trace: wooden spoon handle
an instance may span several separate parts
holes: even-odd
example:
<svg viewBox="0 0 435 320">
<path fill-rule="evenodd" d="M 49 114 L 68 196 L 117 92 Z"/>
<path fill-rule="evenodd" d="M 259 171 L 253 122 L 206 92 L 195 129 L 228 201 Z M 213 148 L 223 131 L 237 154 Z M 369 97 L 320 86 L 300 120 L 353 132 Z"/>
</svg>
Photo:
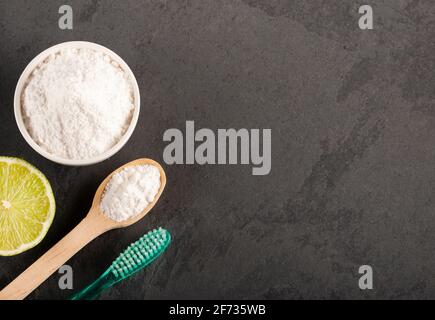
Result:
<svg viewBox="0 0 435 320">
<path fill-rule="evenodd" d="M 63 265 L 74 255 L 86 245 L 107 230 L 101 228 L 98 215 L 93 214 L 89 214 L 82 222 L 53 247 L 28 268 L 19 276 L 0 292 L 0 300 L 21 300 L 26 297 Z"/>
</svg>

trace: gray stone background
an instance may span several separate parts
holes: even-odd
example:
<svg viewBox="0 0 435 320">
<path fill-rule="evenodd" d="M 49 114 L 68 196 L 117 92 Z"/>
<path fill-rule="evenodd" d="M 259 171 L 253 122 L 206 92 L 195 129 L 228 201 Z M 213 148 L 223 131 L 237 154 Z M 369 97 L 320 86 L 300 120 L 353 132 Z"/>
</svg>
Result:
<svg viewBox="0 0 435 320">
<path fill-rule="evenodd" d="M 4 286 L 73 228 L 86 214 L 97 186 L 107 174 L 120 165 L 139 157 L 151 157 L 162 163 L 163 133 L 168 128 L 184 128 L 185 120 L 195 120 L 196 127 L 219 128 L 272 128 L 272 173 L 266 177 L 253 177 L 249 166 L 166 166 L 168 186 L 159 204 L 142 222 L 127 229 L 110 232 L 95 240 L 68 262 L 74 269 L 74 286 L 79 289 L 98 276 L 125 247 L 151 228 L 162 226 L 170 230 L 174 238 L 172 246 L 158 262 L 128 281 L 105 293 L 103 299 L 213 298 L 320 299 L 435 298 L 435 21 L 435 3 L 431 0 L 372 0 L 368 1 L 330 0 L 234 0 L 71 1 L 75 15 L 74 31 L 62 31 L 57 28 L 58 8 L 67 1 L 0 0 L 0 155 L 23 157 L 47 173 L 55 192 L 58 208 L 55 220 L 45 240 L 37 247 L 16 257 L 0 257 L 0 287 Z M 128 145 L 116 156 L 100 164 L 83 168 L 57 166 L 33 152 L 20 135 L 13 117 L 13 94 L 19 75 L 31 59 L 46 48 L 68 40 L 88 40 L 107 46 L 122 56 L 134 71 L 141 89 L 142 109 L 139 125 Z M 71 292 L 58 290 L 58 275 L 54 275 L 31 295 L 30 299 L 65 299 Z M 372 4 L 375 16 L 375 30 L 361 31 L 358 27 L 358 9 L 361 4 Z M 361 291 L 358 287 L 358 266 L 368 264 L 374 268 L 374 291 Z"/>
</svg>

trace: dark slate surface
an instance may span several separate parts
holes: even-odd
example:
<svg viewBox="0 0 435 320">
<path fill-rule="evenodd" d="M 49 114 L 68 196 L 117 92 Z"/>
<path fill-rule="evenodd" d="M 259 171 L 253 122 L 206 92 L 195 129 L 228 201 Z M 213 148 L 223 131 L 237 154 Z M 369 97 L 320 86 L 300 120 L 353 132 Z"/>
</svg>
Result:
<svg viewBox="0 0 435 320">
<path fill-rule="evenodd" d="M 166 166 L 168 186 L 158 206 L 138 225 L 101 236 L 68 262 L 74 269 L 74 287 L 80 288 L 100 274 L 122 249 L 151 228 L 163 225 L 174 235 L 173 245 L 163 258 L 144 272 L 103 295 L 104 299 L 211 298 L 435 298 L 435 32 L 435 4 L 431 1 L 396 0 L 370 1 L 375 11 L 375 31 L 361 31 L 357 26 L 359 1 L 212 0 L 190 1 L 74 1 L 75 31 L 61 31 L 57 28 L 58 8 L 64 1 L 0 0 L 0 154 L 25 158 L 46 173 L 53 185 L 58 205 L 56 218 L 45 240 L 37 247 L 16 257 L 0 258 L 0 287 L 4 286 L 75 226 L 85 215 L 99 182 L 116 167 L 135 158 L 146 156 L 162 162 L 163 132 L 169 128 L 183 128 L 186 120 L 195 120 L 197 127 L 218 128 L 272 128 L 272 173 L 267 177 L 253 177 L 249 166 Z M 142 94 L 142 112 L 139 125 L 128 145 L 117 155 L 101 164 L 83 168 L 65 167 L 49 162 L 33 152 L 20 135 L 13 117 L 13 93 L 20 73 L 33 57 L 50 46 L 68 40 L 88 40 L 107 46 L 123 57 L 135 72 Z M 71 292 L 58 290 L 58 275 L 54 275 L 31 295 L 30 299 L 58 299 L 67 297 Z M 358 287 L 358 266 L 369 263 L 374 269 L 374 291 L 361 291 Z"/>
</svg>

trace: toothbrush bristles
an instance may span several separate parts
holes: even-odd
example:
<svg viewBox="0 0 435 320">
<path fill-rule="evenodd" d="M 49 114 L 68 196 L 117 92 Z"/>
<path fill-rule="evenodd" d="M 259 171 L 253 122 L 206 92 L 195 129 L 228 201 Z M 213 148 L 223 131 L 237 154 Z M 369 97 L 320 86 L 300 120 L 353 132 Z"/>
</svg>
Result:
<svg viewBox="0 0 435 320">
<path fill-rule="evenodd" d="M 134 243 L 133 243 L 113 262 L 110 268 L 111 272 L 116 278 L 120 277 L 125 278 L 144 267 L 156 259 L 168 246 L 171 240 L 169 232 L 162 228 L 159 228 L 149 232 Z"/>
</svg>

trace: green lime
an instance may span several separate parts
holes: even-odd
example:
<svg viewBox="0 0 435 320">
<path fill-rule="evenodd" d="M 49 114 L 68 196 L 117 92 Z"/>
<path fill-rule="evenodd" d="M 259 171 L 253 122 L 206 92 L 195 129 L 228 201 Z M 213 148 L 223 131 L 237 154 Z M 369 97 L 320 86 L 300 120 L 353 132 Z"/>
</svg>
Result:
<svg viewBox="0 0 435 320">
<path fill-rule="evenodd" d="M 9 256 L 16 255 L 34 247 L 42 241 L 52 223 L 55 213 L 55 202 L 51 186 L 46 177 L 37 169 L 25 161 L 20 159 L 7 157 L 0 157 L 0 256 Z"/>
</svg>

